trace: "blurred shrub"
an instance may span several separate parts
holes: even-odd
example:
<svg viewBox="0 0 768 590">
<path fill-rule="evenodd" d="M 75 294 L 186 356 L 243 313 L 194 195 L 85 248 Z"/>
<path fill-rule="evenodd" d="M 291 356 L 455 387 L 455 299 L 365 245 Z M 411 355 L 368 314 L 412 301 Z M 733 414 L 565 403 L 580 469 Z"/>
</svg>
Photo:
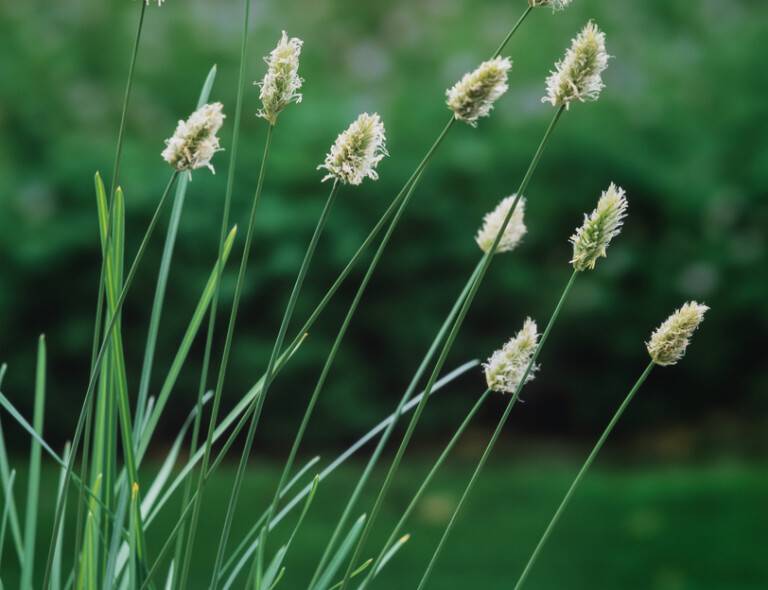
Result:
<svg viewBox="0 0 768 590">
<path fill-rule="evenodd" d="M 768 318 L 766 245 L 768 152 L 765 141 L 768 116 L 761 48 L 768 31 L 768 8 L 760 0 L 616 3 L 581 0 L 559 15 L 537 10 L 508 47 L 515 64 L 510 93 L 477 129 L 458 126 L 435 158 L 365 298 L 330 377 L 312 432 L 315 440 L 350 437 L 391 409 L 479 255 L 472 238 L 483 213 L 516 187 L 552 111 L 540 102 L 545 74 L 583 23 L 592 17 L 606 30 L 612 59 L 601 102 L 573 107 L 558 129 L 527 196 L 529 234 L 519 251 L 496 260 L 448 364 L 491 352 L 530 314 L 545 321 L 569 272 L 568 236 L 611 179 L 626 187 L 630 200 L 630 218 L 610 257 L 580 283 L 542 360 L 541 375 L 528 391 L 517 428 L 560 434 L 592 433 L 645 362 L 643 342 L 653 327 L 687 297 L 704 300 L 713 308 L 685 363 L 673 370 L 658 371 L 624 429 L 646 429 L 719 415 L 747 418 L 766 408 L 763 349 Z M 297 325 L 304 319 L 412 170 L 448 116 L 442 93 L 459 75 L 492 52 L 525 3 L 496 0 L 363 3 L 348 0 L 287 0 L 255 4 L 248 68 L 253 80 L 263 75 L 262 56 L 274 45 L 282 28 L 304 39 L 304 103 L 282 115 L 276 134 L 226 395 L 229 404 L 262 372 L 290 286 L 327 190 L 315 168 L 338 132 L 361 110 L 377 110 L 387 125 L 391 157 L 381 165 L 381 181 L 343 192 L 320 248 L 297 314 Z M 46 331 L 52 353 L 51 398 L 62 419 L 46 427 L 62 437 L 68 433 L 86 382 L 99 265 L 92 177 L 96 169 L 109 176 L 137 3 L 84 1 L 37 8 L 27 3 L 6 3 L 0 9 L 0 264 L 0 359 L 10 364 L 7 393 L 28 408 L 36 333 Z M 190 112 L 209 66 L 220 65 L 214 95 L 232 115 L 240 28 L 240 2 L 191 0 L 149 10 L 129 121 L 121 181 L 128 199 L 129 251 L 133 251 L 168 175 L 159 153 L 176 120 Z M 191 186 L 176 251 L 155 372 L 159 384 L 215 256 L 227 153 L 217 156 L 217 176 L 198 174 Z M 299 418 L 294 410 L 308 395 L 361 274 L 354 274 L 269 398 L 261 436 L 279 442 Z M 126 304 L 127 355 L 135 389 L 162 240 L 158 237 Z M 244 223 L 263 143 L 264 124 L 255 118 L 257 90 L 247 92 L 233 220 Z M 429 408 L 427 428 L 435 428 L 470 402 L 453 395 Z M 197 363 L 188 367 L 176 390 L 180 417 L 192 405 L 198 377 Z M 461 390 L 473 395 L 484 386 L 475 376 Z M 222 299 L 230 299 L 233 262 Z"/>
</svg>

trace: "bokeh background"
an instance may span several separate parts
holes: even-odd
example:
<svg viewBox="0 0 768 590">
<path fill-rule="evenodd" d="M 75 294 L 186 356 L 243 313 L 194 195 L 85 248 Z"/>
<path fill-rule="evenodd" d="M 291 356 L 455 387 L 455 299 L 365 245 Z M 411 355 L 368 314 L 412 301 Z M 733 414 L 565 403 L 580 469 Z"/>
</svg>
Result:
<svg viewBox="0 0 768 590">
<path fill-rule="evenodd" d="M 483 214 L 516 188 L 553 110 L 540 102 L 547 73 L 575 33 L 591 17 L 606 31 L 611 61 L 600 102 L 574 106 L 562 119 L 526 195 L 528 234 L 519 250 L 497 258 L 449 358 L 448 367 L 488 355 L 530 315 L 545 323 L 569 274 L 569 236 L 611 180 L 627 189 L 631 208 L 624 232 L 595 271 L 580 279 L 541 358 L 542 369 L 530 387 L 434 578 L 434 588 L 508 588 L 584 455 L 647 360 L 643 343 L 653 328 L 684 300 L 696 298 L 712 308 L 684 363 L 655 372 L 626 416 L 531 579 L 531 588 L 625 587 L 665 590 L 766 588 L 768 519 L 766 335 L 768 331 L 768 102 L 762 50 L 768 31 L 768 6 L 761 0 L 605 2 L 578 0 L 564 13 L 536 10 L 507 47 L 514 64 L 508 93 L 476 128 L 457 125 L 432 162 L 352 323 L 307 436 L 304 453 L 330 456 L 390 412 L 481 253 L 472 240 Z M 380 181 L 342 190 L 297 309 L 295 327 L 306 317 L 412 171 L 447 119 L 443 90 L 493 51 L 525 6 L 524 0 L 395 0 L 377 3 L 348 0 L 254 2 L 248 61 L 249 78 L 260 79 L 266 55 L 283 29 L 305 41 L 301 67 L 304 101 L 283 113 L 276 131 L 225 396 L 231 406 L 263 370 L 293 278 L 328 189 L 315 168 L 338 133 L 362 110 L 379 112 L 386 123 L 390 156 L 380 165 Z M 138 3 L 82 1 L 2 3 L 0 15 L 0 359 L 10 365 L 3 391 L 29 415 L 36 335 L 47 335 L 51 370 L 46 437 L 58 447 L 70 436 L 87 379 L 99 257 L 92 175 L 109 175 Z M 189 114 L 209 67 L 219 65 L 213 95 L 230 115 L 221 144 L 230 145 L 242 10 L 240 0 L 171 0 L 148 11 L 128 124 L 121 180 L 127 196 L 128 248 L 134 250 L 170 172 L 158 154 L 178 119 Z M 155 385 L 161 381 L 215 258 L 228 155 L 216 156 L 216 175 L 195 174 L 184 210 L 158 346 Z M 266 497 L 344 312 L 362 275 L 363 266 L 350 278 L 272 391 L 257 439 L 250 488 L 254 497 Z M 504 403 L 489 403 L 414 520 L 412 545 L 390 566 L 388 587 L 408 588 L 417 578 Z M 477 370 L 430 403 L 386 516 L 396 518 L 426 467 L 485 385 Z M 127 301 L 124 333 L 130 384 L 136 388 L 163 237 L 158 234 Z M 265 135 L 256 88 L 248 87 L 232 216 L 244 228 Z M 351 465 L 321 495 L 311 533 L 285 585 L 299 588 L 335 515 L 334 497 L 349 490 L 361 465 Z M 203 344 L 199 341 L 177 387 L 161 438 L 168 442 L 194 401 Z M 14 452 L 24 453 L 28 440 L 2 416 Z M 231 300 L 236 265 L 232 262 L 221 293 L 224 304 Z M 232 474 L 224 471 L 214 487 L 224 496 Z M 216 525 L 215 509 L 204 522 Z"/>
</svg>

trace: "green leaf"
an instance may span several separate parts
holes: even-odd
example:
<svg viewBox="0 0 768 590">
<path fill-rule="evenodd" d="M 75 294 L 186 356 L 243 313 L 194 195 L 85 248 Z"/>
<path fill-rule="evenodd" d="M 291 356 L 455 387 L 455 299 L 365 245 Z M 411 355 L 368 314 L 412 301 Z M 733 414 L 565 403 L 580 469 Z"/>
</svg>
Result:
<svg viewBox="0 0 768 590">
<path fill-rule="evenodd" d="M 356 521 L 332 558 L 321 576 L 319 577 L 317 582 L 311 590 L 328 590 L 332 579 L 335 575 L 360 534 L 366 518 L 365 513 Z"/>
<path fill-rule="evenodd" d="M 39 441 L 42 437 L 45 403 L 46 355 L 45 336 L 39 336 L 35 385 L 35 395 L 33 425 L 34 430 L 39 436 L 32 438 L 30 454 L 24 538 L 24 554 L 22 563 L 21 582 L 20 587 L 24 590 L 33 588 L 33 581 L 35 558 L 35 546 L 40 483 L 41 459 L 41 445 Z"/>
</svg>

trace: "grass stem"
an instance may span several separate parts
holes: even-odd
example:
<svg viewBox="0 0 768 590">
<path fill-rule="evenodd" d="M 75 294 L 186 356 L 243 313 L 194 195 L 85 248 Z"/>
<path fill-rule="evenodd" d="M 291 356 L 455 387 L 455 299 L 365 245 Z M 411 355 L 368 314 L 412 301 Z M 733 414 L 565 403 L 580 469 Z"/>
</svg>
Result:
<svg viewBox="0 0 768 590">
<path fill-rule="evenodd" d="M 542 549 L 571 499 L 576 489 L 624 412 L 653 369 L 655 364 L 651 361 L 631 389 L 611 419 L 579 471 L 541 537 L 513 589 L 520 590 L 526 580 Z"/>
<path fill-rule="evenodd" d="M 469 481 L 433 554 L 417 589 L 421 590 L 425 587 L 436 562 L 452 530 L 463 507 L 506 424 L 513 408 L 518 400 L 521 391 L 526 382 L 531 371 L 535 365 L 541 351 L 545 344 L 571 290 L 579 271 L 573 271 L 547 324 L 539 342 L 514 393 L 510 399 Z"/>
</svg>

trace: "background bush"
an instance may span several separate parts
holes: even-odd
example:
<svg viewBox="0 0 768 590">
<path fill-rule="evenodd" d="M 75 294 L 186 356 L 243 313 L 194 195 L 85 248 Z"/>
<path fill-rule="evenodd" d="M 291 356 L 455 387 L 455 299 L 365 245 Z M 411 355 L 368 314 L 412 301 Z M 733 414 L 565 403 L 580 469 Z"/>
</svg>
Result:
<svg viewBox="0 0 768 590">
<path fill-rule="evenodd" d="M 539 102 L 548 70 L 586 19 L 594 18 L 607 33 L 612 60 L 600 103 L 575 107 L 559 127 L 527 195 L 529 235 L 516 253 L 497 258 L 448 363 L 488 354 L 515 329 L 526 314 L 545 320 L 568 273 L 569 235 L 611 179 L 626 187 L 631 202 L 627 227 L 599 271 L 578 284 L 542 361 L 543 368 L 514 424 L 517 430 L 562 437 L 592 434 L 646 361 L 643 340 L 685 298 L 703 299 L 712 309 L 685 362 L 673 371 L 658 371 L 623 424 L 622 433 L 656 433 L 658 445 L 684 453 L 716 443 L 750 450 L 766 444 L 757 434 L 768 409 L 764 352 L 768 313 L 767 99 L 762 47 L 768 32 L 768 6 L 760 0 L 605 2 L 577 0 L 566 13 L 535 12 L 507 51 L 515 62 L 510 91 L 478 129 L 458 127 L 434 160 L 385 257 L 336 362 L 306 446 L 350 438 L 390 410 L 480 254 L 472 239 L 482 215 L 516 187 L 552 110 Z M 442 92 L 464 72 L 489 54 L 525 5 L 523 1 L 480 0 L 360 2 L 349 0 L 256 2 L 250 46 L 250 78 L 262 77 L 262 56 L 274 45 L 282 28 L 303 39 L 304 102 L 280 117 L 224 400 L 235 400 L 262 373 L 289 289 L 328 187 L 315 169 L 334 138 L 360 110 L 378 110 L 386 124 L 391 156 L 380 166 L 381 180 L 356 190 L 344 189 L 321 245 L 294 323 L 298 327 L 408 176 L 448 116 Z M 77 3 L 4 3 L 0 9 L 0 312 L 0 360 L 10 363 L 6 389 L 25 411 L 30 408 L 36 332 L 46 332 L 50 351 L 50 440 L 61 440 L 70 432 L 86 385 L 99 257 L 92 175 L 98 169 L 108 178 L 136 12 L 135 2 L 83 0 Z M 159 154 L 177 119 L 191 111 L 208 67 L 219 64 L 214 95 L 232 115 L 237 67 L 240 2 L 185 0 L 187 11 L 149 10 L 127 135 L 122 177 L 127 197 L 128 245 L 134 249 L 169 173 Z M 154 383 L 160 382 L 215 258 L 227 158 L 219 156 L 216 176 L 195 175 L 183 217 L 158 349 Z M 267 404 L 259 448 L 289 439 L 297 419 L 295 398 L 307 398 L 361 274 L 355 273 L 314 330 L 289 372 L 281 375 Z M 126 303 L 125 337 L 129 375 L 138 375 L 162 240 L 158 236 Z M 233 218 L 243 224 L 255 184 L 265 126 L 246 115 L 242 133 Z M 464 411 L 469 399 L 454 394 L 429 407 L 422 435 Z M 194 402 L 199 362 L 190 365 L 176 389 L 179 420 Z M 259 96 L 255 88 L 246 94 L 245 113 L 256 113 Z M 480 393 L 484 382 L 474 374 L 461 390 Z M 231 300 L 234 271 L 226 276 L 222 301 Z"/>
</svg>

